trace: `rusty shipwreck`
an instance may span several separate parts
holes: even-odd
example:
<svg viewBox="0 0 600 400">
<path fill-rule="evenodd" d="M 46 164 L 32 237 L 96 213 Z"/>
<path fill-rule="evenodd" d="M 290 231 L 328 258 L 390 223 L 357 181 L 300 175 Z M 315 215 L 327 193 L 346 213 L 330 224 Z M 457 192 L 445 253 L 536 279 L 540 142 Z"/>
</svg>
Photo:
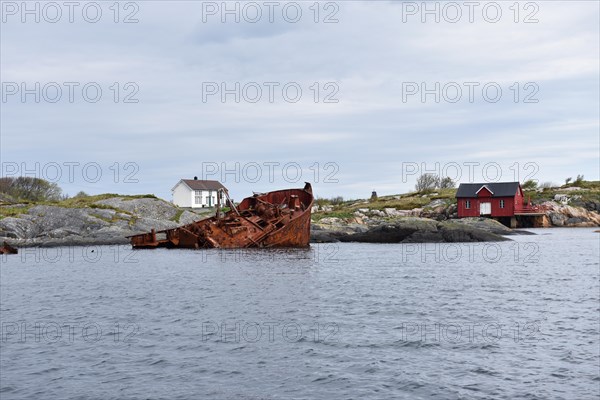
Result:
<svg viewBox="0 0 600 400">
<path fill-rule="evenodd" d="M 311 184 L 307 182 L 303 189 L 289 189 L 257 194 L 246 198 L 236 207 L 229 198 L 226 190 L 219 190 L 217 197 L 217 208 L 215 216 L 176 228 L 136 235 L 128 237 L 134 249 L 148 249 L 161 247 L 172 248 L 239 248 L 262 247 L 308 247 L 310 237 L 311 209 L 313 205 L 313 196 Z M 223 213 L 221 208 L 225 199 L 230 211 Z"/>
</svg>

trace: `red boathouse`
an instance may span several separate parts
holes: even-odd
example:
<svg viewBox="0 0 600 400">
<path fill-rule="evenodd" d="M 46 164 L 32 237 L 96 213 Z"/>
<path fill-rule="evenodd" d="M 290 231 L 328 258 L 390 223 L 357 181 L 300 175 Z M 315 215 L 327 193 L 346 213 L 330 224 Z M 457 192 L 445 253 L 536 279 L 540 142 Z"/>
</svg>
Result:
<svg viewBox="0 0 600 400">
<path fill-rule="evenodd" d="M 532 206 L 525 201 L 522 189 L 519 182 L 500 182 L 496 183 L 476 183 L 460 184 L 456 194 L 457 202 L 457 212 L 459 218 L 470 217 L 491 217 L 508 226 L 513 227 L 517 226 L 517 216 L 540 217 L 544 215 L 543 210 Z M 539 225 L 539 220 L 531 221 L 535 225 Z M 524 218 L 518 218 L 524 222 Z"/>
</svg>

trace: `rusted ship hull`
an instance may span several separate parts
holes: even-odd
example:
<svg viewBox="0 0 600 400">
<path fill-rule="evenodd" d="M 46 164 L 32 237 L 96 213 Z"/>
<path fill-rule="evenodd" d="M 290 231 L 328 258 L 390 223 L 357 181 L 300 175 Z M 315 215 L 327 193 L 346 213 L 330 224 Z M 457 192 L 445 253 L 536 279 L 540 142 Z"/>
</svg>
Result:
<svg viewBox="0 0 600 400">
<path fill-rule="evenodd" d="M 261 247 L 305 247 L 309 245 L 310 235 L 310 221 L 313 198 L 311 185 L 307 183 L 303 189 L 295 189 L 281 190 L 252 196 L 245 199 L 236 207 L 230 203 L 231 210 L 223 215 L 219 212 L 221 192 L 218 197 L 219 203 L 216 216 L 186 225 L 177 228 L 137 235 L 129 237 L 133 248 L 156 248 L 160 247 L 175 248 L 238 248 Z"/>
</svg>

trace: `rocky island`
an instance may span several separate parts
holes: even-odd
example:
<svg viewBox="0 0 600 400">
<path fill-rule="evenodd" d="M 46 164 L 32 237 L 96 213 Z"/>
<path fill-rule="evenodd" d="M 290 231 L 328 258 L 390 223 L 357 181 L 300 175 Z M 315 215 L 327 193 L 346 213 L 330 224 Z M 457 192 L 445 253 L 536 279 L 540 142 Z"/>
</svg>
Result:
<svg viewBox="0 0 600 400">
<path fill-rule="evenodd" d="M 214 209 L 183 209 L 152 195 L 139 195 L 133 196 L 110 194 L 91 196 L 80 196 L 52 202 L 21 201 L 5 193 L 0 193 L 0 239 L 18 247 L 35 246 L 95 245 L 128 244 L 126 236 L 146 232 L 152 229 L 160 230 L 172 228 L 211 216 Z M 318 199 L 312 211 L 311 243 L 334 242 L 408 243 L 429 242 L 469 242 L 509 240 L 506 236 L 525 232 L 510 229 L 496 221 L 486 218 L 456 218 L 456 205 L 453 188 L 424 194 L 412 193 L 366 200 L 341 201 Z M 579 188 L 534 193 L 536 200 L 546 208 L 547 226 L 600 226 L 600 203 L 597 185 L 593 189 Z"/>
</svg>

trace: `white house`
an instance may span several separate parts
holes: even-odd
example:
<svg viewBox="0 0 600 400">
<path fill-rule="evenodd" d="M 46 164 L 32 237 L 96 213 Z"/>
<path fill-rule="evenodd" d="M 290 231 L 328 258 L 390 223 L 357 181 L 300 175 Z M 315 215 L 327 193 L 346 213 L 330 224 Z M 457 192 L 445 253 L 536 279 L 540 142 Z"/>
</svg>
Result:
<svg viewBox="0 0 600 400">
<path fill-rule="evenodd" d="M 176 205 L 180 207 L 199 208 L 216 206 L 217 200 L 217 193 L 219 189 L 227 190 L 220 182 L 213 180 L 198 180 L 196 176 L 194 179 L 182 179 L 172 188 L 173 202 Z M 221 204 L 224 204 L 225 199 L 221 198 Z"/>
</svg>

